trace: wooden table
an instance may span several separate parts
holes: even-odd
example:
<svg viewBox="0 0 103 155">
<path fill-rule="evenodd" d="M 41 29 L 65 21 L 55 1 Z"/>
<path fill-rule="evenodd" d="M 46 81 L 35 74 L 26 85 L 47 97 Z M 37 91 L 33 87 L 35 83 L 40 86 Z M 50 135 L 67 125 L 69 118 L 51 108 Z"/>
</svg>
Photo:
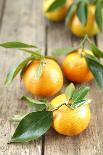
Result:
<svg viewBox="0 0 103 155">
<path fill-rule="evenodd" d="M 10 122 L 10 118 L 15 114 L 21 113 L 27 110 L 27 108 L 25 104 L 21 102 L 19 98 L 23 95 L 27 93 L 23 88 L 19 80 L 19 77 L 17 77 L 9 88 L 5 88 L 4 84 L 4 80 L 7 70 L 7 68 L 18 60 L 24 58 L 25 54 L 21 52 L 12 50 L 7 50 L 0 47 L 0 155 L 103 155 L 103 98 L 103 94 L 97 88 L 94 82 L 87 83 L 92 88 L 88 96 L 93 99 L 93 103 L 91 104 L 92 118 L 89 126 L 87 130 L 78 136 L 74 137 L 70 137 L 62 136 L 58 134 L 51 129 L 46 135 L 37 141 L 29 143 L 23 144 L 14 144 L 8 145 L 7 143 L 15 129 L 15 125 Z M 42 0 L 0 0 L 0 42 L 6 41 L 10 41 L 15 40 L 32 43 L 37 45 L 43 49 L 43 54 L 48 54 L 48 55 L 52 52 L 54 48 L 71 46 L 77 44 L 80 40 L 71 34 L 68 29 L 64 28 L 63 23 L 55 24 L 47 22 L 44 18 L 42 12 Z M 102 33 L 94 38 L 93 38 L 96 44 L 103 50 L 103 35 Z"/>
</svg>

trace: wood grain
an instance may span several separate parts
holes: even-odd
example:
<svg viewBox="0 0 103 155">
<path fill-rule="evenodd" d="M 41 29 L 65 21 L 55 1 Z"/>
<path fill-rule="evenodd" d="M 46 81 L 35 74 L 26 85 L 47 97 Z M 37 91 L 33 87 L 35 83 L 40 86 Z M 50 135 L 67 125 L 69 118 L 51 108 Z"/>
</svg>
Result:
<svg viewBox="0 0 103 155">
<path fill-rule="evenodd" d="M 19 98 L 23 95 L 28 93 L 24 91 L 22 84 L 21 82 L 20 84 L 19 76 L 17 77 L 9 88 L 5 88 L 4 83 L 4 79 L 8 68 L 13 64 L 25 57 L 25 53 L 16 50 L 8 50 L 1 48 L 0 49 L 0 93 L 0 145 L 0 155 L 12 155 L 10 154 L 17 155 L 41 155 L 42 141 L 40 140 L 37 141 L 32 143 L 24 144 L 12 144 L 8 145 L 7 142 L 9 141 L 10 137 L 13 133 L 16 126 L 12 123 L 10 121 L 11 117 L 15 114 L 22 113 L 20 114 L 24 113 L 28 110 L 27 109 L 26 105 L 22 102 L 21 102 Z M 4 13 L 2 20 L 0 35 L 0 42 L 7 41 L 18 40 L 20 41 L 32 43 L 37 45 L 44 49 L 45 49 L 45 29 L 44 20 L 42 17 L 42 12 L 41 8 L 42 2 L 41 0 L 37 1 L 29 0 L 7 0 L 6 3 Z M 39 14 L 39 19 L 38 17 Z"/>
</svg>

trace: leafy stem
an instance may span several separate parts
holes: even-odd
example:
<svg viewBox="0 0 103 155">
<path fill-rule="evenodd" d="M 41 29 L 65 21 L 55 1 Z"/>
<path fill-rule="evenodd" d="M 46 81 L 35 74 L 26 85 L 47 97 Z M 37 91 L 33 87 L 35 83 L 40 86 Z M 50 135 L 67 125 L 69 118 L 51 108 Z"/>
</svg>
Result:
<svg viewBox="0 0 103 155">
<path fill-rule="evenodd" d="M 82 46 L 84 46 L 86 40 L 88 40 L 88 35 L 86 34 L 83 39 L 81 43 L 79 44 Z"/>
</svg>

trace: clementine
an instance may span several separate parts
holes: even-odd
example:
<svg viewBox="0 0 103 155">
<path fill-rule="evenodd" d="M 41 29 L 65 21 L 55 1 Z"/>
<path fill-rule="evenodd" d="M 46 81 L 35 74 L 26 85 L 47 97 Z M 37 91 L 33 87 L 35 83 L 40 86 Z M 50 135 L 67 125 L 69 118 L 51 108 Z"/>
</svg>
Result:
<svg viewBox="0 0 103 155">
<path fill-rule="evenodd" d="M 24 85 L 25 85 L 26 89 L 30 92 L 35 95 L 42 96 L 50 96 L 55 94 L 62 88 L 63 84 L 63 77 L 62 72 L 59 66 L 55 61 L 51 59 L 46 58 L 44 59 L 45 63 L 43 65 L 43 69 L 41 77 L 38 80 L 35 75 L 36 75 L 36 71 L 39 64 L 40 64 L 40 60 L 35 60 L 30 63 L 26 68 L 24 72 L 22 77 Z"/>
<path fill-rule="evenodd" d="M 68 79 L 74 82 L 81 83 L 87 81 L 89 81 L 93 79 L 93 76 L 89 69 L 85 59 L 82 55 L 81 57 L 81 49 L 79 49 L 75 51 L 74 52 L 69 54 L 65 57 L 63 62 L 62 65 L 63 71 L 65 75 L 67 78 Z M 85 48 L 83 52 L 91 53 L 91 52 L 86 50 Z"/>
<path fill-rule="evenodd" d="M 89 104 L 84 104 L 86 105 L 83 105 L 79 107 L 78 108 L 73 110 L 66 106 L 67 105 L 62 105 L 60 108 L 53 112 L 53 128 L 59 133 L 65 135 L 72 136 L 80 134 L 82 131 L 86 129 L 90 121 L 91 114 Z M 66 102 L 67 98 L 66 100 L 66 95 L 64 94 L 62 94 L 54 98 L 51 102 L 52 107 L 58 107 L 61 103 L 62 102 Z"/>
<path fill-rule="evenodd" d="M 88 8 L 88 14 L 87 21 L 86 25 L 82 25 L 79 20 L 75 12 L 71 20 L 68 24 L 68 26 L 74 35 L 75 34 L 77 36 L 81 37 L 87 34 L 90 36 L 92 36 L 96 34 L 100 31 L 95 20 L 95 14 L 96 6 L 94 5 L 90 5 L 89 3 Z"/>
<path fill-rule="evenodd" d="M 43 6 L 43 10 L 44 14 L 49 20 L 57 22 L 60 21 L 64 20 L 64 19 L 66 15 L 67 10 L 67 6 L 65 5 L 51 12 L 46 12 L 49 7 L 55 0 L 44 0 Z"/>
</svg>

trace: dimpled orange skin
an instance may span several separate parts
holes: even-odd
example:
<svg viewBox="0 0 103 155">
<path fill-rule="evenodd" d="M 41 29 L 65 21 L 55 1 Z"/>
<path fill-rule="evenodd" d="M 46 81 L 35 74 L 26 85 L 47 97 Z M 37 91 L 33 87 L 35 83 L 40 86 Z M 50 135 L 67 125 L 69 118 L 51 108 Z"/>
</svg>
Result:
<svg viewBox="0 0 103 155">
<path fill-rule="evenodd" d="M 80 53 L 80 49 L 78 49 L 78 50 L 72 53 L 67 55 L 64 59 L 63 63 L 62 64 L 63 71 L 68 80 L 78 83 L 80 83 L 92 80 L 93 78 L 93 76 L 88 67 L 86 62 L 85 58 L 81 57 Z M 86 49 L 85 51 L 87 51 Z"/>
<path fill-rule="evenodd" d="M 83 105 L 78 108 L 74 110 L 71 109 L 64 105 L 57 110 L 53 112 L 53 127 L 58 133 L 69 136 L 74 136 L 79 134 L 83 131 L 88 127 L 90 121 L 91 115 L 89 104 L 85 104 L 87 105 Z M 60 99 L 61 100 L 65 102 L 66 98 L 65 94 L 62 94 L 58 96 L 51 101 L 51 105 L 55 107 L 57 106 L 55 105 L 59 105 L 58 102 L 60 103 Z"/>
<path fill-rule="evenodd" d="M 62 72 L 59 66 L 54 60 L 45 58 L 45 64 L 43 66 L 43 71 L 41 76 L 40 79 L 37 79 L 35 75 L 36 75 L 36 73 L 37 67 L 40 62 L 39 60 L 35 60 L 31 63 L 29 64 L 24 73 L 22 78 L 23 80 L 24 85 L 28 91 L 35 95 L 40 96 L 51 96 L 55 94 L 62 88 L 63 84 L 63 77 Z"/>
<path fill-rule="evenodd" d="M 76 14 L 74 12 L 74 15 L 70 22 L 69 21 L 68 26 L 72 32 L 74 34 L 79 37 L 81 37 L 87 34 L 90 36 L 92 36 L 96 34 L 100 31 L 96 23 L 95 18 L 95 7 L 96 9 L 95 5 L 89 5 L 88 8 L 88 13 L 87 24 L 85 26 L 81 24 Z"/>
</svg>

